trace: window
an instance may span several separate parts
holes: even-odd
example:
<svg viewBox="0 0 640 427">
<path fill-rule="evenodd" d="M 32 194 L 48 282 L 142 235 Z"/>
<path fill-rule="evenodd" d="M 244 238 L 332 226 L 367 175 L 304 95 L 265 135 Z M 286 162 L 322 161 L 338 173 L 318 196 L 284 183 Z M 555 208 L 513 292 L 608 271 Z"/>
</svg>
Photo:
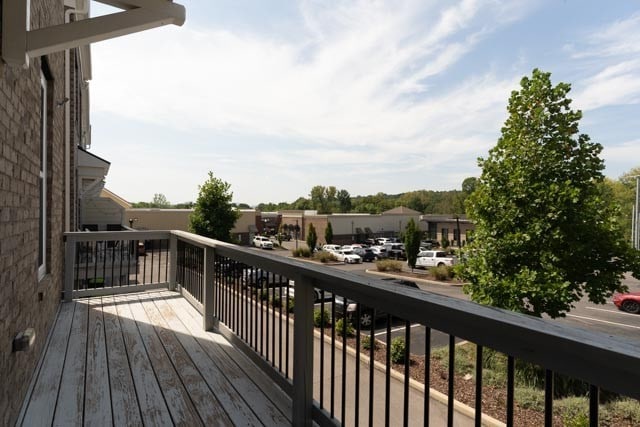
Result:
<svg viewBox="0 0 640 427">
<path fill-rule="evenodd" d="M 449 234 L 448 228 L 442 228 L 441 233 L 441 239 L 444 240 L 449 240 Z"/>
<path fill-rule="evenodd" d="M 453 232 L 453 240 L 457 242 L 459 241 L 458 230 L 459 229 L 454 229 Z"/>
<path fill-rule="evenodd" d="M 433 222 L 429 222 L 428 225 L 428 238 L 431 239 L 436 240 L 437 238 L 437 223 Z"/>
<path fill-rule="evenodd" d="M 39 239 L 38 262 L 38 280 L 42 279 L 45 275 L 47 271 L 47 265 L 46 261 L 47 251 L 47 128 L 47 116 L 48 112 L 47 105 L 47 81 L 43 72 L 41 69 L 40 78 L 41 87 L 40 124 L 40 157 L 39 180 Z"/>
</svg>

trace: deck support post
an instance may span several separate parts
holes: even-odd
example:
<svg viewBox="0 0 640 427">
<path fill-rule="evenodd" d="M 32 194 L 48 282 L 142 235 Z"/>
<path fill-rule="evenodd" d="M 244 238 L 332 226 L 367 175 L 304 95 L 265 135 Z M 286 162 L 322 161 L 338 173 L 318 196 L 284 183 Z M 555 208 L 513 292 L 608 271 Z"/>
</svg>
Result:
<svg viewBox="0 0 640 427">
<path fill-rule="evenodd" d="M 168 283 L 169 281 L 168 289 L 172 291 L 176 291 L 177 273 L 177 242 L 178 244 L 177 236 L 171 233 L 169 239 L 169 272 Z"/>
<path fill-rule="evenodd" d="M 294 313 L 295 317 L 294 328 L 294 345 L 293 388 L 292 405 L 293 403 L 292 425 L 301 426 L 312 426 L 313 394 L 313 357 L 314 335 L 313 324 L 314 302 L 315 297 L 312 280 L 299 275 L 295 279 L 295 300 Z"/>
<path fill-rule="evenodd" d="M 65 244 L 65 263 L 64 284 L 63 299 L 66 303 L 72 301 L 73 295 L 74 273 L 74 267 L 76 259 L 76 239 L 72 236 L 66 235 L 64 236 Z"/>
<path fill-rule="evenodd" d="M 204 330 L 212 330 L 214 327 L 214 290 L 215 268 L 215 249 L 207 245 L 204 249 L 204 274 L 202 286 L 203 321 L 203 326 Z"/>
</svg>

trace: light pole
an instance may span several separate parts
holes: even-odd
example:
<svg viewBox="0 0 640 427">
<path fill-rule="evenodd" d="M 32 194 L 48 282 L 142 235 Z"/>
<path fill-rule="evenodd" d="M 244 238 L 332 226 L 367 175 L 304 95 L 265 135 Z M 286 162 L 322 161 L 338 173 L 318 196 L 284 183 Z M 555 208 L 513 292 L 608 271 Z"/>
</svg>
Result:
<svg viewBox="0 0 640 427">
<path fill-rule="evenodd" d="M 639 225 L 640 213 L 639 207 L 640 205 L 640 175 L 628 176 L 628 178 L 636 178 L 636 189 L 635 202 L 632 208 L 632 212 L 631 237 L 632 246 L 636 249 L 640 249 L 640 229 Z"/>
<path fill-rule="evenodd" d="M 296 251 L 298 248 L 298 234 L 300 230 L 299 223 L 298 225 L 298 221 L 296 218 L 295 233 L 295 241 Z"/>
</svg>

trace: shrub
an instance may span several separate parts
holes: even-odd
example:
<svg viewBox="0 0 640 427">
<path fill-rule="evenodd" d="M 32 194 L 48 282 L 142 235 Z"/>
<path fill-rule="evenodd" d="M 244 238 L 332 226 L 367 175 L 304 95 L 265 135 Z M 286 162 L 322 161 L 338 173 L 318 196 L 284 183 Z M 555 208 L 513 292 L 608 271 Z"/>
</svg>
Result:
<svg viewBox="0 0 640 427">
<path fill-rule="evenodd" d="M 271 299 L 272 306 L 275 308 L 282 306 L 282 304 L 281 297 L 278 295 L 274 295 Z"/>
<path fill-rule="evenodd" d="M 262 289 L 259 294 L 259 299 L 262 301 L 269 300 L 269 291 L 266 289 Z"/>
<path fill-rule="evenodd" d="M 292 255 L 295 257 L 299 257 L 310 258 L 311 256 L 311 252 L 308 248 L 304 247 L 303 247 L 296 249 L 292 250 Z"/>
<path fill-rule="evenodd" d="M 294 298 L 290 297 L 288 303 L 287 311 L 290 313 L 293 313 L 295 305 L 295 303 Z"/>
<path fill-rule="evenodd" d="M 392 340 L 391 345 L 391 361 L 394 363 L 401 364 L 405 363 L 405 358 L 406 346 L 404 338 L 400 337 L 397 337 Z"/>
<path fill-rule="evenodd" d="M 625 419 L 630 421 L 634 425 L 640 425 L 640 401 L 632 399 L 626 398 L 617 401 L 611 402 L 607 405 L 607 409 Z"/>
<path fill-rule="evenodd" d="M 373 344 L 374 350 L 378 348 L 378 343 L 376 339 L 372 339 L 371 336 L 367 335 L 363 335 L 361 340 L 362 348 L 366 350 L 370 350 Z"/>
<path fill-rule="evenodd" d="M 330 318 L 330 314 L 328 310 L 315 309 L 314 312 L 314 325 L 315 327 L 330 326 L 331 324 Z"/>
<path fill-rule="evenodd" d="M 526 409 L 530 409 L 538 411 L 544 411 L 544 391 L 529 387 L 516 387 L 514 391 L 515 396 L 514 396 L 519 405 Z"/>
<path fill-rule="evenodd" d="M 445 281 L 451 279 L 454 275 L 454 271 L 452 266 L 441 266 L 437 267 L 431 267 L 429 271 L 433 277 L 437 280 Z"/>
<path fill-rule="evenodd" d="M 322 263 L 332 262 L 337 261 L 337 258 L 332 253 L 325 251 L 320 251 L 316 253 L 315 253 L 313 258 L 318 261 Z"/>
<path fill-rule="evenodd" d="M 343 318 L 341 318 L 336 322 L 335 327 L 336 332 L 339 336 L 344 337 L 346 334 L 346 337 L 351 337 L 355 335 L 355 331 L 354 328 L 351 323 Z"/>
<path fill-rule="evenodd" d="M 589 420 L 588 415 L 589 409 L 589 404 L 587 398 L 581 397 L 571 397 L 555 401 L 554 403 L 554 412 L 559 413 L 565 427 L 585 427 L 589 426 Z"/>
<path fill-rule="evenodd" d="M 376 263 L 377 270 L 383 272 L 389 271 L 392 272 L 401 272 L 402 270 L 402 262 L 398 261 L 390 260 L 377 260 Z"/>
</svg>

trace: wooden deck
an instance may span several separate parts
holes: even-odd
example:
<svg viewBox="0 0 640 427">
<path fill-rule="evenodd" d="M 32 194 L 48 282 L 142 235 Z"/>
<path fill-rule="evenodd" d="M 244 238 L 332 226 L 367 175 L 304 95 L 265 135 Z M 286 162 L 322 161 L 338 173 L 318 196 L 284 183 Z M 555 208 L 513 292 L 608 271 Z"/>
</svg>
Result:
<svg viewBox="0 0 640 427">
<path fill-rule="evenodd" d="M 176 425 L 240 425 L 271 426 L 290 425 L 291 401 L 245 356 L 218 334 L 202 331 L 202 316 L 177 293 L 168 291 L 156 291 L 144 293 L 84 299 L 62 304 L 46 349 L 23 406 L 19 424 L 26 426 L 43 425 L 148 425 L 153 426 Z"/>
</svg>

